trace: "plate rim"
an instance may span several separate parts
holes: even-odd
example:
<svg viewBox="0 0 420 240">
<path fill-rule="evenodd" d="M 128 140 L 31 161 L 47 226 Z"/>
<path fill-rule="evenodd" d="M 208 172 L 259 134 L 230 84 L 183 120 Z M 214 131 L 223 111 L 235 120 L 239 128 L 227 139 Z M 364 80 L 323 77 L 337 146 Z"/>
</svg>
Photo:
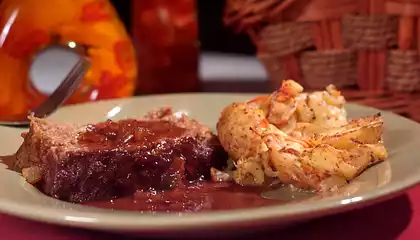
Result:
<svg viewBox="0 0 420 240">
<path fill-rule="evenodd" d="M 280 221 L 290 219 L 296 219 L 309 214 L 318 215 L 324 215 L 336 212 L 340 212 L 349 210 L 376 202 L 383 201 L 394 196 L 402 193 L 420 183 L 420 167 L 417 174 L 413 174 L 402 180 L 379 187 L 371 191 L 356 195 L 362 198 L 357 201 L 351 201 L 347 204 L 339 204 L 344 200 L 350 198 L 342 198 L 324 201 L 320 200 L 316 204 L 294 203 L 292 208 L 287 208 L 284 204 L 247 209 L 241 209 L 222 211 L 201 212 L 188 214 L 177 214 L 159 213 L 151 215 L 149 214 L 144 215 L 137 212 L 126 211 L 82 212 L 65 209 L 58 209 L 42 206 L 35 207 L 31 204 L 23 204 L 16 203 L 0 198 L 0 212 L 27 219 L 66 226 L 72 226 L 91 229 L 104 230 L 126 230 L 145 231 L 180 230 L 214 227 L 220 226 L 255 224 L 259 222 Z M 228 97 L 238 96 L 239 97 L 244 96 L 261 95 L 261 93 L 174 93 L 172 94 L 157 94 L 99 101 L 72 105 L 63 107 L 64 108 L 76 108 L 88 105 L 93 105 L 99 102 L 105 102 L 119 104 L 125 101 L 129 102 L 152 97 L 171 96 L 176 96 L 183 95 L 199 97 L 205 95 L 224 95 Z M 386 112 L 403 120 L 418 124 L 418 123 L 410 119 L 398 115 L 390 112 L 349 102 L 348 105 L 372 111 Z M 1 126 L 0 128 L 11 128 Z M 351 196 L 352 199 L 357 196 Z M 150 218 L 154 218 L 152 222 Z"/>
</svg>

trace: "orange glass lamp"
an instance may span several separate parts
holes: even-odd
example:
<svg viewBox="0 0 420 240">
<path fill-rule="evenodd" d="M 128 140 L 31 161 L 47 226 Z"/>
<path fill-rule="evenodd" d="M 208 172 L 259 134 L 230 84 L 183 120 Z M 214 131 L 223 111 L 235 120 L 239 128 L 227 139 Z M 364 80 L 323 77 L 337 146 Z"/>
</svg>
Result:
<svg viewBox="0 0 420 240">
<path fill-rule="evenodd" d="M 11 115 L 23 113 L 40 104 L 48 94 L 37 88 L 29 74 L 34 62 L 41 53 L 49 49 L 59 47 L 70 51 L 90 60 L 91 66 L 78 89 L 68 100 L 67 104 L 79 103 L 104 99 L 126 97 L 131 96 L 134 92 L 137 74 L 134 50 L 130 39 L 114 8 L 108 0 L 2 0 L 0 8 L 0 119 L 6 119 Z"/>
</svg>

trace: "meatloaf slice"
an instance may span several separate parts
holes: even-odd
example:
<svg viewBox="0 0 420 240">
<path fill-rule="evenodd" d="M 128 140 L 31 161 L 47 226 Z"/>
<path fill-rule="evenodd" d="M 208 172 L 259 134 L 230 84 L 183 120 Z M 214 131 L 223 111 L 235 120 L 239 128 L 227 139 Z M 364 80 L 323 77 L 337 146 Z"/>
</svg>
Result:
<svg viewBox="0 0 420 240">
<path fill-rule="evenodd" d="M 23 134 L 24 141 L 17 153 L 17 165 L 29 182 L 34 183 L 46 194 L 59 199 L 77 203 L 90 201 L 105 200 L 130 194 L 139 189 L 172 187 L 174 172 L 182 173 L 184 182 L 203 178 L 209 179 L 211 167 L 222 168 L 226 163 L 227 155 L 220 145 L 217 139 L 207 128 L 183 115 L 174 115 L 170 109 L 162 109 L 141 119 L 129 119 L 118 121 L 108 121 L 91 125 L 82 125 L 60 124 L 50 121 L 31 117 L 29 132 Z M 159 116 L 155 115 L 166 110 L 166 114 Z"/>
</svg>

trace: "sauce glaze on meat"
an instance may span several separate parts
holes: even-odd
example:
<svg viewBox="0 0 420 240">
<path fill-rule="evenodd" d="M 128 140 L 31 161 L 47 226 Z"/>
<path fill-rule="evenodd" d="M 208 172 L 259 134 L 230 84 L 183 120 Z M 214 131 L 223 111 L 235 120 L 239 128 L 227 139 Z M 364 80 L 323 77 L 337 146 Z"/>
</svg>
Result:
<svg viewBox="0 0 420 240">
<path fill-rule="evenodd" d="M 150 121 L 122 120 L 117 123 L 109 121 L 95 125 L 90 125 L 85 133 L 79 137 L 81 143 L 101 148 L 114 148 L 120 146 L 127 148 L 139 147 L 148 148 L 149 144 L 159 140 L 161 145 L 166 145 L 165 139 L 175 139 L 180 138 L 181 145 L 179 157 L 173 160 L 167 172 L 159 178 L 148 175 L 147 180 L 156 179 L 154 182 L 140 188 L 135 193 L 105 201 L 93 201 L 84 204 L 98 207 L 123 210 L 131 210 L 145 212 L 155 212 L 159 211 L 172 212 L 192 212 L 208 210 L 219 210 L 237 208 L 246 208 L 278 203 L 278 201 L 265 199 L 260 196 L 261 188 L 247 188 L 228 182 L 216 182 L 210 181 L 209 171 L 211 167 L 224 167 L 227 157 L 220 151 L 216 159 L 212 160 L 207 164 L 200 164 L 199 159 L 208 160 L 209 150 L 218 146 L 217 138 L 203 143 L 199 143 L 191 137 L 182 138 L 186 129 L 177 127 L 173 123 L 166 121 Z M 159 161 L 155 161 L 156 167 L 166 163 Z M 213 145 L 209 148 L 204 145 Z M 154 147 L 151 151 L 157 151 Z M 200 153 L 203 157 L 197 157 Z"/>
<path fill-rule="evenodd" d="M 151 113 L 143 119 L 129 119 L 117 121 L 107 121 L 95 124 L 85 125 L 57 124 L 48 120 L 33 118 L 28 132 L 22 135 L 24 141 L 16 156 L 18 169 L 37 169 L 37 181 L 33 183 L 40 191 L 54 198 L 70 202 L 105 208 L 151 212 L 161 211 L 170 212 L 189 212 L 253 207 L 278 203 L 278 201 L 265 199 L 259 196 L 263 188 L 242 187 L 230 182 L 211 181 L 211 169 L 222 169 L 226 167 L 228 157 L 216 136 L 212 134 L 208 128 L 185 116 L 176 116 L 169 110 Z"/>
</svg>

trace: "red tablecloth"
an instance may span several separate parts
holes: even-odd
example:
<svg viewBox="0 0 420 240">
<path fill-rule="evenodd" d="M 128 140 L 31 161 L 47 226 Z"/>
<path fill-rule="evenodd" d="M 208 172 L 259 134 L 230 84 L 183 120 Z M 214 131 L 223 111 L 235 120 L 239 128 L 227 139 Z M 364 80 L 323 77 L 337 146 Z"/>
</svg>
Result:
<svg viewBox="0 0 420 240">
<path fill-rule="evenodd" d="M 405 239 L 420 239 L 420 185 L 409 191 L 405 194 L 388 201 L 366 208 L 315 220 L 289 228 L 280 230 L 271 230 L 267 232 L 258 233 L 255 237 L 257 239 L 319 239 L 325 240 L 334 239 L 346 240 L 365 239 L 379 239 L 384 240 Z M 117 239 L 126 239 L 126 237 L 77 229 L 66 228 L 24 220 L 9 216 L 4 215 L 0 215 L 0 239 L 17 240 L 39 240 L 58 239 L 85 240 L 90 239 L 94 240 Z M 247 239 L 251 239 L 251 235 L 247 234 Z"/>
</svg>

